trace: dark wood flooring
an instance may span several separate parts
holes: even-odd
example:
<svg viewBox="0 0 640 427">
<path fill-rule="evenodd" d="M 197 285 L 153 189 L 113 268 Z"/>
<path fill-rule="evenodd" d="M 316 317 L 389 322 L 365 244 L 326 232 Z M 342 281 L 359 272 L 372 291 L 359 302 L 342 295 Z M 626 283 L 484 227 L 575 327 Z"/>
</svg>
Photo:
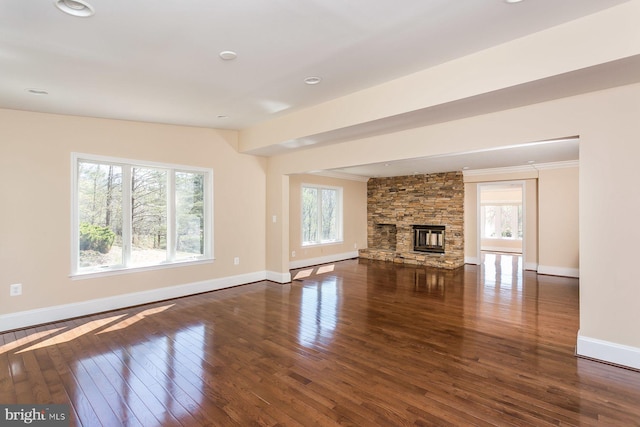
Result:
<svg viewBox="0 0 640 427">
<path fill-rule="evenodd" d="M 486 255 L 485 264 L 449 271 L 356 259 L 292 272 L 296 278 L 289 286 L 264 282 L 8 333 L 0 334 L 0 403 L 70 403 L 72 425 L 98 426 L 303 425 L 403 426 L 584 425 L 627 426 L 640 425 L 640 373 L 573 356 L 578 326 L 578 280 L 521 272 L 518 256 Z"/>
</svg>

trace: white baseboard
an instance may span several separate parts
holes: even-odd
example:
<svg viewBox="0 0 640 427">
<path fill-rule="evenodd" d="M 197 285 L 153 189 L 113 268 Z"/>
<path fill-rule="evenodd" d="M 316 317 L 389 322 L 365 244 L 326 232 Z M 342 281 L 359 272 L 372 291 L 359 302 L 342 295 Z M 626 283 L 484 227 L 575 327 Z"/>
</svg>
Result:
<svg viewBox="0 0 640 427">
<path fill-rule="evenodd" d="M 578 355 L 636 369 L 640 369 L 640 348 L 633 347 L 588 337 L 582 335 L 578 331 L 577 345 L 576 352 Z"/>
<path fill-rule="evenodd" d="M 0 332 L 68 319 L 123 308 L 206 292 L 269 279 L 266 271 L 245 274 L 174 286 L 133 293 L 126 294 L 74 303 L 0 315 Z"/>
<path fill-rule="evenodd" d="M 291 269 L 296 269 L 316 265 L 340 261 L 355 258 L 357 258 L 359 255 L 358 251 L 349 252 L 343 253 L 314 258 L 304 259 L 290 262 L 289 267 Z"/>
<path fill-rule="evenodd" d="M 482 246 L 481 250 L 484 251 L 495 252 L 508 253 L 512 253 L 521 254 L 523 249 L 519 248 L 511 248 L 499 246 Z"/>
<path fill-rule="evenodd" d="M 278 283 L 282 283 L 282 284 L 291 282 L 291 274 L 287 272 L 288 273 L 280 273 L 271 271 L 267 271 L 266 274 L 266 280 L 272 281 Z"/>
<path fill-rule="evenodd" d="M 525 262 L 524 265 L 524 270 L 536 271 L 538 268 L 538 264 L 534 262 Z M 465 264 L 479 265 L 480 263 L 479 258 L 475 257 L 465 257 Z"/>
<path fill-rule="evenodd" d="M 562 267 L 548 266 L 538 265 L 537 270 L 538 274 L 551 275 L 559 276 L 572 277 L 579 278 L 579 268 L 568 268 Z"/>
</svg>

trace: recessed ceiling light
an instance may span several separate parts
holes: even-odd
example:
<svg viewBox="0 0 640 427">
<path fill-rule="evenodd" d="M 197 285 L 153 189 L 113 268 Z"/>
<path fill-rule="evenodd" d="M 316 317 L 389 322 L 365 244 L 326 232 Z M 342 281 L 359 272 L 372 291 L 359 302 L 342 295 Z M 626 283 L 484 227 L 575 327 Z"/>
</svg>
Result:
<svg viewBox="0 0 640 427">
<path fill-rule="evenodd" d="M 469 166 L 465 166 L 461 169 L 466 170 L 470 169 L 469 168 Z"/>
<path fill-rule="evenodd" d="M 29 93 L 35 95 L 48 95 L 48 93 L 46 90 L 40 89 L 31 88 L 27 89 L 24 89 Z"/>
<path fill-rule="evenodd" d="M 523 0 L 505 0 L 505 2 L 509 4 L 513 4 L 521 2 Z"/>
<path fill-rule="evenodd" d="M 320 77 L 316 76 L 309 76 L 304 79 L 304 83 L 305 83 L 308 85 L 315 85 L 321 82 L 322 79 Z"/>
<path fill-rule="evenodd" d="M 78 17 L 90 17 L 95 13 L 93 7 L 84 0 L 55 0 L 54 5 L 61 11 L 67 14 Z"/>
<path fill-rule="evenodd" d="M 530 160 L 526 162 L 529 164 L 532 164 L 536 162 L 534 160 Z"/>
<path fill-rule="evenodd" d="M 219 54 L 220 58 L 226 61 L 233 60 L 237 58 L 237 53 L 233 51 L 227 50 L 225 51 L 221 51 Z"/>
</svg>

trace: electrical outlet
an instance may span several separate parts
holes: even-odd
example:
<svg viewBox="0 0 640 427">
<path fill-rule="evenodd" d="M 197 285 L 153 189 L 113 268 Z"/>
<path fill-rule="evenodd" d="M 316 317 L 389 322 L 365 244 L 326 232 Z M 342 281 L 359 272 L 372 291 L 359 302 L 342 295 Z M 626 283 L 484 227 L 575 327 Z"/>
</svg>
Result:
<svg viewBox="0 0 640 427">
<path fill-rule="evenodd" d="M 357 243 L 354 243 L 354 249 L 357 249 Z"/>
<path fill-rule="evenodd" d="M 292 251 L 291 255 L 292 257 L 296 257 L 296 251 Z"/>
<path fill-rule="evenodd" d="M 239 265 L 240 261 L 239 257 L 235 257 L 234 260 L 234 265 Z"/>
<path fill-rule="evenodd" d="M 22 284 L 14 284 L 10 285 L 10 296 L 18 296 L 22 294 Z"/>
</svg>

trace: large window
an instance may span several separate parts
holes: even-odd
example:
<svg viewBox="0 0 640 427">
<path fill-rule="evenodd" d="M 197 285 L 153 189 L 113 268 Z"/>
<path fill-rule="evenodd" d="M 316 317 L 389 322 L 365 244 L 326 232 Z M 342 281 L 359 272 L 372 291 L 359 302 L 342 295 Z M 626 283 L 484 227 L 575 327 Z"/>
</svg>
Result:
<svg viewBox="0 0 640 427">
<path fill-rule="evenodd" d="M 522 204 L 505 204 L 497 205 L 482 205 L 481 211 L 483 230 L 482 238 L 508 239 L 517 239 L 521 240 L 523 236 Z"/>
<path fill-rule="evenodd" d="M 212 199 L 212 171 L 208 169 L 149 163 L 85 155 L 73 154 L 74 171 L 73 188 L 74 209 L 73 222 L 73 274 L 80 274 L 164 265 L 172 263 L 212 259 Z"/>
<path fill-rule="evenodd" d="M 342 241 L 342 189 L 335 187 L 324 187 L 305 184 L 302 187 L 302 245 L 304 246 L 337 242 Z"/>
</svg>

